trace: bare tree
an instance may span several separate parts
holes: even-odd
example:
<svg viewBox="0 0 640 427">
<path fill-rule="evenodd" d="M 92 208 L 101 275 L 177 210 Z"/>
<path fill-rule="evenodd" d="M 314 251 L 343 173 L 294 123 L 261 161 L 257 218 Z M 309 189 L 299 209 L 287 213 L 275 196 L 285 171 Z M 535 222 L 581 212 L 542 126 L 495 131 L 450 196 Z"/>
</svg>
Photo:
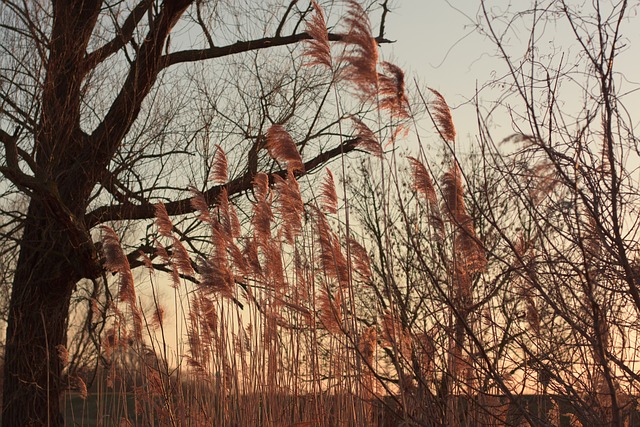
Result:
<svg viewBox="0 0 640 427">
<path fill-rule="evenodd" d="M 517 147 L 511 155 L 498 157 L 489 132 L 482 126 L 480 141 L 491 155 L 506 187 L 503 194 L 510 198 L 518 214 L 509 228 L 500 225 L 495 214 L 492 221 L 512 253 L 509 261 L 518 272 L 521 304 L 530 322 L 522 338 L 523 362 L 534 374 L 533 381 L 569 398 L 577 416 L 583 424 L 623 425 L 630 409 L 628 395 L 636 393 L 637 376 L 635 346 L 638 313 L 637 228 L 636 214 L 638 207 L 635 159 L 638 155 L 634 119 L 624 105 L 638 88 L 626 80 L 618 65 L 628 53 L 625 29 L 635 6 L 625 1 L 610 3 L 596 2 L 584 8 L 564 2 L 535 2 L 529 10 L 499 12 L 483 2 L 481 12 L 485 30 L 508 69 L 508 76 L 500 81 L 510 89 L 499 102 L 507 107 L 516 137 L 510 140 Z M 553 43 L 547 43 L 543 25 L 552 24 L 569 37 L 561 55 Z M 522 45 L 512 43 L 517 32 L 524 36 Z M 501 25 L 508 21 L 524 24 L 520 26 Z M 546 42 L 551 50 L 541 48 Z"/>
<path fill-rule="evenodd" d="M 351 204 L 368 234 L 367 246 L 371 248 L 374 279 L 362 295 L 362 319 L 378 328 L 385 370 L 373 369 L 376 380 L 395 389 L 397 418 L 420 425 L 423 416 L 447 425 L 518 424 L 524 419 L 531 425 L 557 425 L 571 421 L 575 425 L 623 425 L 634 422 L 638 379 L 638 153 L 637 122 L 630 107 L 637 99 L 637 84 L 622 74 L 620 62 L 633 55 L 626 38 L 637 6 L 625 1 L 576 5 L 572 2 L 538 1 L 524 7 L 501 8 L 490 2 L 480 2 L 479 27 L 496 46 L 496 54 L 506 68 L 505 76 L 483 87 L 476 99 L 478 118 L 477 153 L 472 163 L 456 152 L 453 122 L 436 95 L 430 111 L 446 151 L 444 172 L 425 152 L 408 161 L 413 171 L 413 192 L 403 186 L 403 161 L 393 160 L 383 164 L 393 172 L 364 167 L 352 191 L 358 195 Z M 475 241 L 487 262 L 482 268 L 463 247 Z M 499 137 L 493 123 L 511 124 L 506 134 Z"/>
<path fill-rule="evenodd" d="M 99 280 L 106 275 L 101 253 L 93 240 L 92 231 L 102 224 L 115 222 L 124 225 L 153 218 L 155 201 L 164 201 L 169 215 L 180 216 L 195 211 L 185 190 L 190 185 L 197 185 L 208 204 L 214 204 L 224 186 L 232 198 L 250 191 L 258 166 L 271 168 L 270 178 L 287 173 L 264 156 L 266 130 L 273 125 L 288 125 L 305 159 L 297 173 L 309 173 L 334 157 L 355 149 L 357 140 L 332 145 L 327 137 L 336 133 L 339 117 L 329 118 L 324 109 L 329 82 L 319 82 L 309 70 L 295 66 L 263 71 L 274 62 L 255 52 L 280 46 L 292 46 L 312 37 L 304 31 L 304 23 L 313 9 L 307 2 L 226 2 L 162 1 L 114 2 L 98 1 L 2 2 L 1 17 L 0 137 L 5 151 L 1 187 L 4 194 L 19 193 L 29 198 L 25 212 L 9 210 L 3 198 L 3 245 L 12 239 L 20 251 L 12 275 L 5 355 L 3 425 L 62 425 L 59 404 L 62 366 L 58 352 L 66 343 L 66 327 L 70 301 L 76 285 L 81 279 Z M 230 146 L 230 182 L 212 186 L 205 184 L 215 144 Z M 149 252 L 152 246 L 147 238 L 138 249 Z M 344 35 L 328 34 L 327 40 L 340 41 Z M 278 59 L 297 56 L 294 50 Z M 379 42 L 385 41 L 382 23 Z M 210 61 L 231 56 L 230 61 Z M 129 258 L 135 266 L 136 251 Z M 252 81 L 258 71 L 260 80 Z"/>
</svg>

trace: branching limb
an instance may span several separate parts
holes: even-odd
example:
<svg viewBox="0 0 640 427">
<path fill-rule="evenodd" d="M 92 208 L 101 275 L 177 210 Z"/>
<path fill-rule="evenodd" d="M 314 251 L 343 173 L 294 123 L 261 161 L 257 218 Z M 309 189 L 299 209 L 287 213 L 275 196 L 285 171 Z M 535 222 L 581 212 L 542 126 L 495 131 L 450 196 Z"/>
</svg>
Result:
<svg viewBox="0 0 640 427">
<path fill-rule="evenodd" d="M 196 17 L 197 21 L 201 28 L 206 38 L 210 48 L 214 48 L 215 44 L 213 38 L 202 17 L 201 6 L 203 1 L 199 0 L 196 3 Z"/>
<path fill-rule="evenodd" d="M 90 228 L 107 221 L 120 220 L 149 219 L 154 217 L 154 206 L 150 204 L 138 205 L 120 204 L 112 206 L 103 206 L 87 214 L 86 218 L 87 224 Z M 246 192 L 252 188 L 253 173 L 248 170 L 245 174 L 231 181 L 224 186 L 216 186 L 204 192 L 203 195 L 210 205 L 214 205 L 222 189 L 226 187 L 230 197 Z M 356 149 L 360 139 L 355 139 L 344 141 L 343 146 L 338 146 L 322 153 L 305 163 L 304 168 L 305 172 L 300 174 L 310 173 L 330 160 L 339 156 L 343 153 L 347 153 Z M 195 212 L 189 198 L 185 198 L 180 200 L 174 201 L 165 204 L 168 214 L 172 216 Z M 287 170 L 279 170 L 268 175 L 272 183 L 276 175 L 286 179 Z"/>
<path fill-rule="evenodd" d="M 3 144 L 5 148 L 5 153 L 6 163 L 8 168 L 17 169 L 19 168 L 18 163 L 17 138 L 18 139 L 20 132 L 20 128 L 16 128 L 13 135 L 9 135 L 5 130 L 0 129 L 0 140 Z"/>
<path fill-rule="evenodd" d="M 105 171 L 100 181 L 100 182 L 109 193 L 120 203 L 125 204 L 129 204 L 133 201 L 137 201 L 141 203 L 145 203 L 145 199 L 132 191 L 117 178 L 117 176 L 109 171 Z"/>
<path fill-rule="evenodd" d="M 173 65 L 181 63 L 201 61 L 202 60 L 218 58 L 230 55 L 274 47 L 290 45 L 298 43 L 302 41 L 312 39 L 308 33 L 304 32 L 285 36 L 268 37 L 247 41 L 239 41 L 233 44 L 225 46 L 203 49 L 194 49 L 175 52 L 165 55 L 162 60 L 162 68 L 166 68 Z M 329 33 L 329 40 L 334 42 L 339 41 L 343 41 L 346 35 L 344 34 Z M 383 37 L 377 37 L 375 41 L 379 44 L 393 43 L 394 42 Z"/>
<path fill-rule="evenodd" d="M 280 37 L 281 35 L 282 30 L 288 17 L 288 16 L 295 5 L 296 3 L 297 5 L 298 0 L 291 0 L 280 22 L 275 34 L 275 37 Z"/>
<path fill-rule="evenodd" d="M 379 34 L 378 39 L 384 39 L 385 29 L 386 20 L 387 16 L 390 11 L 389 7 L 388 6 L 388 0 L 384 0 L 382 4 L 381 5 L 382 9 L 382 13 L 379 30 Z"/>
<path fill-rule="evenodd" d="M 191 4 L 191 0 L 182 0 L 171 2 L 165 2 L 158 16 L 150 26 L 151 29 L 140 48 L 122 88 L 111 106 L 104 119 L 98 126 L 90 137 L 91 141 L 87 146 L 86 157 L 93 159 L 98 163 L 99 170 L 106 170 L 106 165 L 120 145 L 122 140 L 136 119 L 140 111 L 142 103 L 150 91 L 161 69 L 162 50 L 169 33 L 187 7 Z"/>
<path fill-rule="evenodd" d="M 30 196 L 32 192 L 42 190 L 44 186 L 34 177 L 26 174 L 20 169 L 19 164 L 18 154 L 25 159 L 31 168 L 35 168 L 35 164 L 29 155 L 21 149 L 17 147 L 17 143 L 21 130 L 17 127 L 13 135 L 8 134 L 5 130 L 0 129 L 0 140 L 4 146 L 5 152 L 6 166 L 0 166 L 0 172 L 23 192 Z"/>
<path fill-rule="evenodd" d="M 91 53 L 86 58 L 86 69 L 87 71 L 92 69 L 122 48 L 132 40 L 135 29 L 146 13 L 152 4 L 152 0 L 143 0 L 133 9 L 121 27 L 117 29 L 117 33 L 114 39 Z M 114 18 L 114 26 L 118 25 Z"/>
</svg>

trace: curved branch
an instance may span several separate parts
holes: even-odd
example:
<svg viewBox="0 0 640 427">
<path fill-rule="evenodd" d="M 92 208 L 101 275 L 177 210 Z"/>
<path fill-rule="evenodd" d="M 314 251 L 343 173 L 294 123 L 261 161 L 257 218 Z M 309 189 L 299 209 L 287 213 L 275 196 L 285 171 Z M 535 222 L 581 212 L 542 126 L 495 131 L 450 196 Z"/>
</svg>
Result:
<svg viewBox="0 0 640 427">
<path fill-rule="evenodd" d="M 225 46 L 202 49 L 194 49 L 175 52 L 165 55 L 162 60 L 162 69 L 176 64 L 218 58 L 239 53 L 298 43 L 302 41 L 312 39 L 308 33 L 304 32 L 285 36 L 268 37 L 247 41 L 239 41 L 233 44 Z M 344 41 L 346 34 L 328 33 L 329 41 Z M 378 37 L 374 40 L 379 44 L 393 43 L 394 42 L 383 37 Z"/>
<path fill-rule="evenodd" d="M 87 72 L 99 64 L 125 46 L 132 39 L 135 29 L 153 2 L 150 0 L 142 0 L 130 13 L 121 27 L 117 29 L 117 34 L 111 41 L 87 55 L 85 62 Z M 117 21 L 114 25 L 117 25 Z"/>
<path fill-rule="evenodd" d="M 107 221 L 122 220 L 136 220 L 153 218 L 155 213 L 154 206 L 151 202 L 143 205 L 123 204 L 100 207 L 87 214 L 85 219 L 89 229 Z M 213 187 L 203 193 L 207 203 L 211 206 L 215 204 L 222 189 L 226 187 L 230 197 L 250 190 L 253 184 L 254 173 L 248 172 L 243 175 L 230 181 L 226 185 Z M 321 153 L 304 164 L 304 172 L 300 172 L 295 175 L 300 176 L 311 172 L 332 159 L 356 149 L 361 139 L 345 140 L 342 145 Z M 165 204 L 168 214 L 172 216 L 188 214 L 195 211 L 188 197 Z M 276 175 L 285 178 L 287 174 L 287 170 L 279 170 L 268 175 L 271 184 Z"/>
<path fill-rule="evenodd" d="M 282 30 L 287 20 L 289 14 L 297 2 L 299 0 L 291 0 L 291 1 L 284 14 L 280 22 L 275 34 L 276 37 L 280 37 L 281 35 Z"/>
<path fill-rule="evenodd" d="M 17 127 L 12 136 L 0 128 L 0 141 L 4 146 L 6 166 L 0 165 L 0 174 L 2 174 L 27 195 L 31 195 L 32 191 L 40 190 L 42 186 L 41 182 L 34 177 L 25 173 L 20 169 L 18 155 L 24 159 L 32 170 L 35 172 L 35 165 L 32 158 L 23 150 L 16 145 L 22 128 Z"/>
<path fill-rule="evenodd" d="M 122 140 L 138 116 L 142 104 L 155 82 L 161 68 L 162 48 L 170 32 L 192 0 L 178 0 L 171 2 L 165 2 L 159 15 L 150 27 L 150 31 L 138 52 L 137 56 L 121 89 L 103 120 L 97 127 L 91 136 L 91 141 L 87 146 L 87 152 L 83 158 L 90 158 L 97 166 L 96 170 L 104 170 L 118 148 Z"/>
</svg>

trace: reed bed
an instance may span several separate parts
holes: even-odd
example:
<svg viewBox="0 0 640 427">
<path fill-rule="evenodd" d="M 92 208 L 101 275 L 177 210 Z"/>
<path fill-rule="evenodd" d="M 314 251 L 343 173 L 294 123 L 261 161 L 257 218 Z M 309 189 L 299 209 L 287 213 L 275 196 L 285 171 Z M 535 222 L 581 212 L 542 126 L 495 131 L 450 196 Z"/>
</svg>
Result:
<svg viewBox="0 0 640 427">
<path fill-rule="evenodd" d="M 117 279 L 117 293 L 106 306 L 95 308 L 107 314 L 100 365 L 90 389 L 82 389 L 87 371 L 70 376 L 66 419 L 70 425 L 231 426 L 454 426 L 635 424 L 637 387 L 637 307 L 630 307 L 618 258 L 620 247 L 633 248 L 633 228 L 618 249 L 611 249 L 607 214 L 577 206 L 559 222 L 552 215 L 566 197 L 586 194 L 557 175 L 568 166 L 533 160 L 532 153 L 545 153 L 539 142 L 520 135 L 515 155 L 502 157 L 488 138 L 480 138 L 481 159 L 458 155 L 453 117 L 442 93 L 417 89 L 417 102 L 412 104 L 406 94 L 403 70 L 380 59 L 366 14 L 356 1 L 349 1 L 346 36 L 338 55 L 329 45 L 322 9 L 314 1 L 304 62 L 351 88 L 358 102 L 371 104 L 372 116 L 345 120 L 364 155 L 355 161 L 342 156 L 341 163 L 311 182 L 298 182 L 305 163 L 284 123 L 269 127 L 264 148 L 282 170 L 255 174 L 248 208 L 242 210 L 227 196 L 228 166 L 223 147 L 217 146 L 210 180 L 222 190 L 214 201 L 192 188 L 192 203 L 206 238 L 195 244 L 186 241 L 161 202 L 156 205 L 154 256 L 141 255 L 147 268 L 146 278 L 135 279 L 116 232 L 108 227 L 101 228 L 105 263 Z M 429 113 L 443 154 L 437 159 L 423 147 L 416 122 L 418 110 Z M 420 141 L 418 152 L 403 156 L 397 143 L 409 133 Z M 135 280 L 144 280 L 150 292 L 146 299 L 136 296 Z M 335 89 L 336 106 L 344 96 Z M 169 288 L 173 298 L 160 298 Z"/>
</svg>

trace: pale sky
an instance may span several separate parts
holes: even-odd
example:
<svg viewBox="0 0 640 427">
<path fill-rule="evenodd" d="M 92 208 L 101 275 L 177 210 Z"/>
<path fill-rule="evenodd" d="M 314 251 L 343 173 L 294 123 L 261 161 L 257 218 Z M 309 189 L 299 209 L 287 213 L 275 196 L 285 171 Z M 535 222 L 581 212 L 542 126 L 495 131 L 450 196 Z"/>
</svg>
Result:
<svg viewBox="0 0 640 427">
<path fill-rule="evenodd" d="M 448 2 L 444 0 L 397 0 L 395 10 L 388 16 L 387 37 L 397 42 L 391 45 L 383 46 L 382 50 L 384 57 L 402 67 L 406 71 L 409 87 L 415 77 L 421 84 L 439 90 L 451 107 L 459 136 L 464 140 L 476 130 L 474 108 L 470 105 L 464 105 L 475 93 L 476 85 L 480 86 L 492 77 L 492 72 L 504 65 L 492 55 L 496 48 L 473 27 L 480 3 L 475 0 L 460 0 Z"/>
<path fill-rule="evenodd" d="M 475 89 L 492 79 L 507 74 L 507 68 L 504 62 L 496 56 L 496 46 L 486 37 L 480 34 L 474 26 L 481 12 L 479 0 L 394 0 L 391 5 L 396 7 L 388 17 L 386 36 L 390 39 L 397 40 L 396 44 L 383 46 L 382 55 L 403 68 L 407 73 L 409 84 L 415 77 L 423 84 L 440 91 L 452 109 L 460 146 L 470 143 L 476 133 L 476 116 L 472 105 L 462 105 L 475 94 Z M 616 85 L 630 114 L 636 133 L 640 131 L 640 116 L 636 113 L 640 108 L 640 19 L 640 2 L 629 2 L 626 15 L 628 19 L 622 23 L 621 32 L 623 49 L 616 58 L 616 69 L 619 75 L 616 79 Z M 579 47 L 564 17 L 557 22 L 537 26 L 540 54 L 549 54 L 557 64 L 564 57 L 564 61 L 580 61 L 575 57 Z M 526 52 L 531 16 L 527 15 L 524 21 L 513 21 L 514 31 L 507 42 L 510 55 L 521 56 Z M 487 7 L 498 16 L 508 7 L 511 13 L 529 7 L 530 1 L 486 0 Z M 510 134 L 509 118 L 503 122 L 497 121 L 496 130 L 500 137 Z M 582 4 L 585 16 L 594 12 L 591 3 L 568 0 L 569 5 Z M 494 100 L 498 93 L 485 90 L 480 95 L 481 99 Z M 570 83 L 564 83 L 563 92 L 568 98 L 571 90 L 578 94 L 580 89 L 570 88 Z M 603 10 L 619 2 L 599 2 Z M 575 98 L 567 100 L 566 108 L 570 108 Z M 503 21 L 497 23 L 498 27 L 503 26 Z M 541 4 L 552 4 L 544 0 Z M 376 16 L 372 16 L 372 21 L 376 22 Z"/>
</svg>

